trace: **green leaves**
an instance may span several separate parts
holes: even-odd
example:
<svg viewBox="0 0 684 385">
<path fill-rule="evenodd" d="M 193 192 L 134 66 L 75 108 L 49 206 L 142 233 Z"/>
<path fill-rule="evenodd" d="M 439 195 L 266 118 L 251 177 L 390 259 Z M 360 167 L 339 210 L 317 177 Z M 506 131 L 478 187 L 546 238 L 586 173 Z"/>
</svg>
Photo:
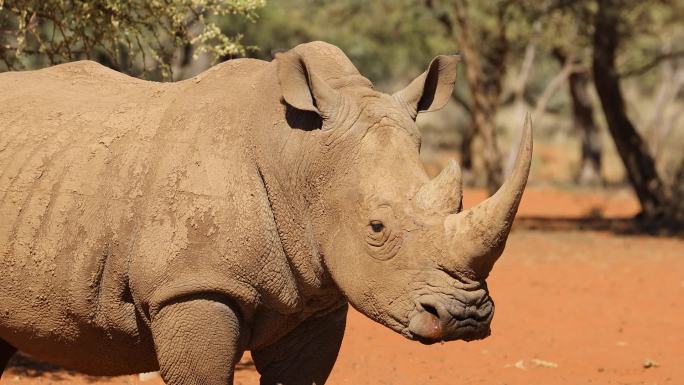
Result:
<svg viewBox="0 0 684 385">
<path fill-rule="evenodd" d="M 217 18 L 229 15 L 234 15 L 249 21 L 256 20 L 256 11 L 265 5 L 265 0 L 132 0 L 106 0 L 95 2 L 71 0 L 1 0 L 0 5 L 0 62 L 10 69 L 33 68 L 82 59 L 96 60 L 115 69 L 137 76 L 170 80 L 173 75 L 174 62 L 179 61 L 179 52 L 188 46 L 194 46 L 196 56 L 206 53 L 215 61 L 222 57 L 243 56 L 246 52 L 241 43 L 241 35 L 228 36 L 222 32 L 216 23 Z"/>
</svg>

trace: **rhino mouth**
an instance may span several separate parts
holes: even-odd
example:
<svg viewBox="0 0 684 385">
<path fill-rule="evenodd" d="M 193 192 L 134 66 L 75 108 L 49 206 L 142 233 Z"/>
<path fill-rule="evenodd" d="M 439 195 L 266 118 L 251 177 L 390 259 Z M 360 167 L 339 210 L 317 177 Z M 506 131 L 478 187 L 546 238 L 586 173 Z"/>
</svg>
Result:
<svg viewBox="0 0 684 385">
<path fill-rule="evenodd" d="M 465 303 L 452 298 L 448 299 L 432 297 L 419 298 L 415 309 L 410 317 L 407 338 L 426 344 L 433 344 L 439 342 L 457 340 L 471 341 L 485 338 L 491 334 L 490 326 L 494 313 L 494 304 L 489 296 L 486 294 L 473 302 Z"/>
</svg>

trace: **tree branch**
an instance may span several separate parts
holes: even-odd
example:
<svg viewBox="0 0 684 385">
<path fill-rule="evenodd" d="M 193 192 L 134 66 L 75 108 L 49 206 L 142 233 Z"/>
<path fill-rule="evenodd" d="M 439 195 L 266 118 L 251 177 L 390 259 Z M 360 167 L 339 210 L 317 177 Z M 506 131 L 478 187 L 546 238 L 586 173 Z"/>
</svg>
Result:
<svg viewBox="0 0 684 385">
<path fill-rule="evenodd" d="M 570 56 L 567 59 L 560 72 L 555 75 L 547 85 L 537 102 L 536 106 L 532 115 L 533 120 L 538 124 L 541 117 L 546 110 L 547 105 L 551 98 L 572 73 L 577 72 L 581 67 L 575 65 L 574 58 Z"/>
<path fill-rule="evenodd" d="M 651 61 L 639 67 L 631 69 L 617 75 L 620 78 L 626 78 L 641 75 L 649 71 L 654 68 L 663 61 L 668 60 L 674 59 L 680 57 L 684 57 L 684 50 L 662 53 L 653 57 Z"/>
</svg>

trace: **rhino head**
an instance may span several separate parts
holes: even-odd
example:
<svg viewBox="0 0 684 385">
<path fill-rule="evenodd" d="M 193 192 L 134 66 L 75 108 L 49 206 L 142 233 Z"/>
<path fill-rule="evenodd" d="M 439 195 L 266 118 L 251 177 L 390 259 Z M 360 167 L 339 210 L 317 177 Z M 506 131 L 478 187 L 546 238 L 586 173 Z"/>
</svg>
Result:
<svg viewBox="0 0 684 385">
<path fill-rule="evenodd" d="M 284 99 L 291 107 L 318 115 L 321 120 L 317 146 L 312 146 L 310 152 L 320 152 L 310 168 L 320 170 L 311 184 L 320 184 L 312 210 L 317 213 L 312 220 L 323 267 L 354 307 L 365 315 L 410 339 L 430 344 L 439 341 L 480 339 L 489 335 L 494 306 L 485 281 L 495 262 L 502 253 L 527 180 L 532 152 L 532 137 L 529 117 L 525 122 L 520 147 L 511 176 L 493 196 L 471 209 L 462 210 L 462 190 L 460 169 L 454 160 L 436 177 L 430 180 L 419 158 L 421 139 L 415 120 L 418 113 L 437 110 L 445 105 L 451 96 L 456 79 L 458 56 L 437 56 L 430 64 L 427 70 L 402 90 L 391 95 L 374 90 L 371 83 L 360 75 L 339 49 L 327 47 L 300 47 L 277 56 L 280 83 Z"/>
</svg>

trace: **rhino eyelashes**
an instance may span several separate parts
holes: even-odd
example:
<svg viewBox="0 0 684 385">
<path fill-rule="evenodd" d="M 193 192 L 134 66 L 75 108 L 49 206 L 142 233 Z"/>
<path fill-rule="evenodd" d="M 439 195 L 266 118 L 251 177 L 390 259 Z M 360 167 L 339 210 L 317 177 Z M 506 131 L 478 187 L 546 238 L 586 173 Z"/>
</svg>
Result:
<svg viewBox="0 0 684 385">
<path fill-rule="evenodd" d="M 371 228 L 373 232 L 378 233 L 382 232 L 384 228 L 384 224 L 380 221 L 372 221 L 370 224 Z"/>
</svg>

